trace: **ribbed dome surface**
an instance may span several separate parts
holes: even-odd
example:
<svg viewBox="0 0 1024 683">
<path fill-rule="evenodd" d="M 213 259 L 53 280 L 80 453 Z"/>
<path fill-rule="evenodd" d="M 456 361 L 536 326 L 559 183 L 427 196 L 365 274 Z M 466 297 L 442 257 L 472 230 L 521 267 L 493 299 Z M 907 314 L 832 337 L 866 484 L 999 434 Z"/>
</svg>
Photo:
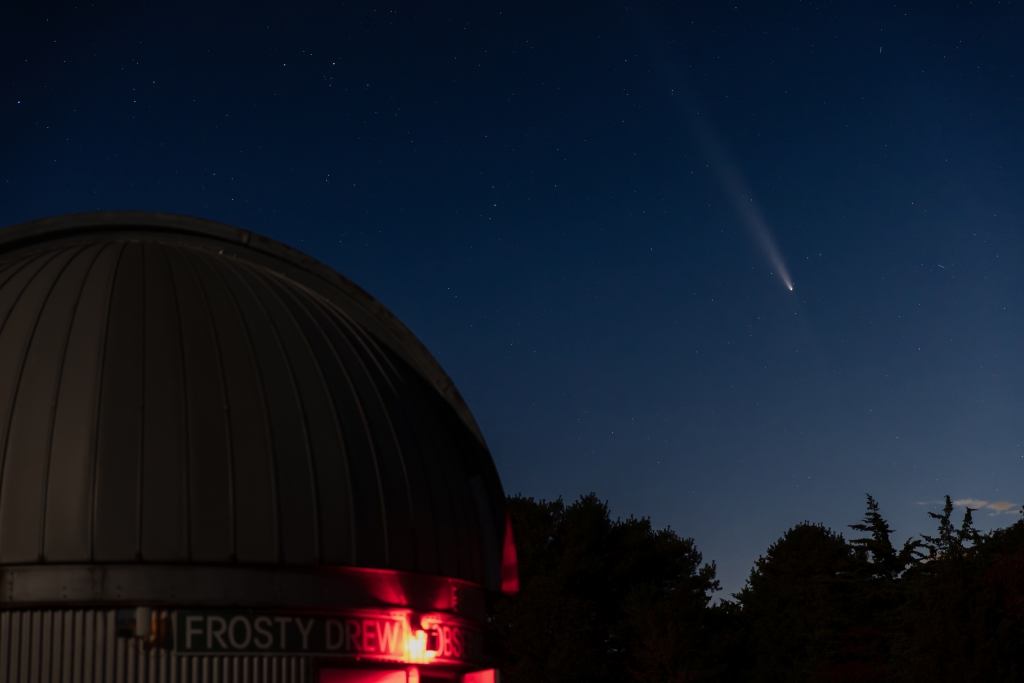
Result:
<svg viewBox="0 0 1024 683">
<path fill-rule="evenodd" d="M 0 231 L 0 564 L 154 562 L 158 563 L 328 565 L 389 568 L 460 578 L 497 588 L 504 517 L 503 494 L 493 463 L 462 404 L 438 390 L 443 374 L 415 361 L 426 353 L 382 307 L 338 275 L 296 252 L 248 233 L 192 219 L 110 213 Z"/>
</svg>

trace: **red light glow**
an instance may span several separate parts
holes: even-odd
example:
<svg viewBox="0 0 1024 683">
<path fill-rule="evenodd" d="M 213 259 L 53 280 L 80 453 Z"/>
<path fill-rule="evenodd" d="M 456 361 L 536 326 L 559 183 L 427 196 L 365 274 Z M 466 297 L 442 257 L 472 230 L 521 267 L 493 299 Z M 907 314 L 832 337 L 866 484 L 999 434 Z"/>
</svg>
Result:
<svg viewBox="0 0 1024 683">
<path fill-rule="evenodd" d="M 406 661 L 413 663 L 427 663 L 434 659 L 437 655 L 437 651 L 428 649 L 428 633 L 422 629 L 417 629 L 409 635 L 406 641 Z"/>
<path fill-rule="evenodd" d="M 506 527 L 503 548 L 503 553 L 501 571 L 501 588 L 503 593 L 510 595 L 519 593 L 519 583 L 517 553 L 514 538 L 511 517 L 507 511 L 506 516 Z"/>
<path fill-rule="evenodd" d="M 318 683 L 419 683 L 419 676 L 417 671 L 414 678 L 403 670 L 393 671 L 321 669 Z"/>
</svg>

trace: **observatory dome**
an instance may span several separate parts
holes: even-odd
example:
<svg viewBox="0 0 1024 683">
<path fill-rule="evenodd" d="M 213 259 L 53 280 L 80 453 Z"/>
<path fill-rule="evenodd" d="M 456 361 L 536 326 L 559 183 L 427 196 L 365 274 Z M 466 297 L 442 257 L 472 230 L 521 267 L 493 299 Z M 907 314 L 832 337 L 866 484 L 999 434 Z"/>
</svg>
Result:
<svg viewBox="0 0 1024 683">
<path fill-rule="evenodd" d="M 261 588 L 236 573 L 196 583 L 188 567 L 300 570 L 381 569 L 462 580 L 490 590 L 499 590 L 506 517 L 501 483 L 478 427 L 450 380 L 416 338 L 378 302 L 345 278 L 301 253 L 253 233 L 199 219 L 157 214 L 117 212 L 71 215 L 0 230 L 0 570 L 5 574 L 3 604 L 50 603 L 75 596 L 67 583 L 94 581 L 97 564 L 125 579 L 124 596 L 170 582 L 178 595 L 204 590 L 236 603 L 287 600 L 280 575 Z M 125 573 L 127 567 L 161 566 L 163 573 Z M 113 600 L 113 587 L 80 589 Z M 90 569 L 90 579 L 78 578 L 69 568 Z M 147 576 L 147 588 L 130 577 Z"/>
</svg>

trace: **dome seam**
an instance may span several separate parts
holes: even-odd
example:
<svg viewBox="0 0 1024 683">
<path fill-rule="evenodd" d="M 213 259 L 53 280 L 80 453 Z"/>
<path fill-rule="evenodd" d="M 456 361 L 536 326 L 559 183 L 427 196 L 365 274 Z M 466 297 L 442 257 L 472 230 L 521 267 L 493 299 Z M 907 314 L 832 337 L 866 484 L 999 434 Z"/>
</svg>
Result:
<svg viewBox="0 0 1024 683">
<path fill-rule="evenodd" d="M 64 378 L 64 370 L 73 327 L 78 311 L 84 286 L 104 249 L 103 245 L 88 245 L 78 253 L 84 252 L 90 246 L 96 247 L 91 261 L 82 278 L 81 284 L 75 298 L 75 305 L 70 309 L 59 365 L 56 371 L 56 379 L 51 402 L 49 426 L 47 431 L 46 462 L 44 469 L 44 482 L 42 490 L 41 502 L 38 555 L 41 561 L 45 561 L 45 542 L 47 523 L 46 511 L 48 507 L 50 471 L 52 463 L 52 450 L 58 403 Z"/>
</svg>

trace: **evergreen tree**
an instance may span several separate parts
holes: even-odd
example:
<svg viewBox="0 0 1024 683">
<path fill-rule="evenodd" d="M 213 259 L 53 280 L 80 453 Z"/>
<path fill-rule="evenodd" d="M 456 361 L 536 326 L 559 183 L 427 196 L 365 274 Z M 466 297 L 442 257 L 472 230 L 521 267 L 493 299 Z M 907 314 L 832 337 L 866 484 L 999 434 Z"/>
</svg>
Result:
<svg viewBox="0 0 1024 683">
<path fill-rule="evenodd" d="M 973 525 L 973 513 L 977 508 L 966 507 L 964 517 L 960 529 L 956 529 L 952 522 L 951 517 L 954 507 L 949 495 L 946 495 L 944 508 L 942 513 L 927 512 L 930 517 L 939 520 L 938 536 L 921 535 L 924 540 L 923 546 L 929 550 L 929 559 L 941 556 L 961 558 L 969 547 L 978 543 L 980 539 L 980 535 Z"/>
<path fill-rule="evenodd" d="M 861 523 L 850 525 L 851 529 L 869 534 L 869 537 L 850 540 L 851 545 L 862 559 L 869 564 L 872 575 L 892 579 L 896 578 L 909 567 L 918 563 L 923 555 L 920 549 L 925 546 L 922 541 L 915 539 L 908 539 L 901 550 L 897 552 L 891 542 L 890 538 L 892 531 L 888 523 L 879 512 L 879 505 L 871 495 L 867 493 L 867 511 Z"/>
<path fill-rule="evenodd" d="M 881 516 L 877 502 L 871 495 L 867 493 L 867 511 L 861 523 L 850 525 L 850 529 L 871 535 L 867 538 L 854 539 L 849 542 L 856 550 L 859 556 L 875 565 L 879 573 L 889 576 L 895 576 L 896 570 L 897 554 L 890 540 L 891 530 L 887 521 Z"/>
</svg>

